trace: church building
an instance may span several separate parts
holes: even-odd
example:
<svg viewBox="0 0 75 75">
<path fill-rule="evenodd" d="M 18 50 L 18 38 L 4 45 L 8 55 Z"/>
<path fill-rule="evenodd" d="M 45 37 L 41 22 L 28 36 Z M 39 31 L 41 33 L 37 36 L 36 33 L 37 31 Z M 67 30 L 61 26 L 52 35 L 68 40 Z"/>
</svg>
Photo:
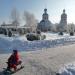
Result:
<svg viewBox="0 0 75 75">
<path fill-rule="evenodd" d="M 48 31 L 52 31 L 51 30 L 52 23 L 49 21 L 49 16 L 47 12 L 47 9 L 44 9 L 44 14 L 42 15 L 42 19 L 39 24 L 38 23 L 37 29 L 44 32 Z"/>
<path fill-rule="evenodd" d="M 67 14 L 65 13 L 65 9 L 64 9 L 62 14 L 61 15 L 61 19 L 59 25 L 59 29 L 62 33 L 63 32 L 67 30 Z"/>
</svg>

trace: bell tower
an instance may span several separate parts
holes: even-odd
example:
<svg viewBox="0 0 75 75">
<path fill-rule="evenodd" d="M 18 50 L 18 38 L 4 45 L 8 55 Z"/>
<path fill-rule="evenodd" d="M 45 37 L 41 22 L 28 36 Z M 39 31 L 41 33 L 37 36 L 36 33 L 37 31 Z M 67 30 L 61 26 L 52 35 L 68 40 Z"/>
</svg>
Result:
<svg viewBox="0 0 75 75">
<path fill-rule="evenodd" d="M 43 16 L 42 14 L 42 19 L 44 20 L 48 20 L 48 18 L 47 9 L 45 7 L 44 12 Z"/>
<path fill-rule="evenodd" d="M 65 9 L 63 9 L 63 13 L 61 15 L 60 25 L 60 29 L 63 31 L 66 31 L 67 25 L 67 14 L 65 13 Z"/>
</svg>

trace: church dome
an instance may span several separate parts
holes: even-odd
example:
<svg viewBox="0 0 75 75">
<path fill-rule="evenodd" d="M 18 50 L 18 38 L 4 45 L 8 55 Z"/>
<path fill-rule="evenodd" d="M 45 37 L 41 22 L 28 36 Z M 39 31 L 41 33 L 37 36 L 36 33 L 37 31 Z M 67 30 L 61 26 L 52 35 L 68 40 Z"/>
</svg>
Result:
<svg viewBox="0 0 75 75">
<path fill-rule="evenodd" d="M 67 14 L 65 13 L 65 9 L 64 9 L 62 14 L 61 17 L 62 18 L 67 18 Z"/>
<path fill-rule="evenodd" d="M 48 20 L 49 15 L 47 13 L 47 9 L 45 7 L 44 12 L 42 16 L 43 21 L 44 20 Z"/>
</svg>

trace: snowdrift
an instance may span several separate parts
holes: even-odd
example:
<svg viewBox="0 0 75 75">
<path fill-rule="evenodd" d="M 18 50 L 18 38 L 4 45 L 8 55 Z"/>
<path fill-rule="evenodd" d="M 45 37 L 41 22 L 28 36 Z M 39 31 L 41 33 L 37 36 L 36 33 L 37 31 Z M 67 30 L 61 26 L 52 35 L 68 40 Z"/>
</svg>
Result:
<svg viewBox="0 0 75 75">
<path fill-rule="evenodd" d="M 59 70 L 59 74 L 62 75 L 75 75 L 75 62 L 73 63 L 71 63 L 66 65 Z"/>
<path fill-rule="evenodd" d="M 7 53 L 5 52 L 11 52 L 11 50 L 16 49 L 20 51 L 33 51 L 44 48 L 52 48 L 53 47 L 65 45 L 74 43 L 75 41 L 75 36 L 73 37 L 69 37 L 71 36 L 67 37 L 65 36 L 53 39 L 47 40 L 48 39 L 44 40 L 32 41 L 27 41 L 25 37 L 25 36 L 21 37 L 0 37 L 0 50 L 1 54 L 3 52 Z M 48 36 L 48 38 L 49 38 L 49 37 Z M 50 36 L 50 38 L 51 38 L 51 37 Z"/>
</svg>

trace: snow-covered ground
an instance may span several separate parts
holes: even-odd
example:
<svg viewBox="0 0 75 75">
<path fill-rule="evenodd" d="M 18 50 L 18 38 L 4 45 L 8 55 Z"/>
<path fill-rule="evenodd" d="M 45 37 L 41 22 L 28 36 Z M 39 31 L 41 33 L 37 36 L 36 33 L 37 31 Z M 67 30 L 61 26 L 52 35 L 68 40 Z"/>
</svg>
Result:
<svg viewBox="0 0 75 75">
<path fill-rule="evenodd" d="M 11 52 L 11 50 L 16 49 L 20 51 L 36 51 L 38 49 L 49 48 L 56 47 L 62 45 L 75 43 L 75 36 L 70 36 L 67 34 L 63 34 L 65 35 L 61 36 L 56 33 L 41 33 L 45 35 L 46 35 L 46 39 L 45 40 L 31 41 L 27 41 L 26 37 L 24 36 L 26 35 L 22 36 L 9 37 L 3 36 L 5 35 L 0 35 L 0 53 L 5 53 L 8 52 L 6 53 Z"/>
<path fill-rule="evenodd" d="M 67 37 L 65 38 L 70 37 L 70 35 L 66 33 L 64 33 L 63 37 L 62 35 L 58 35 L 58 33 L 53 33 L 47 32 L 49 33 L 42 33 L 42 35 L 46 35 L 46 39 L 44 40 L 53 40 L 62 38 Z"/>
<path fill-rule="evenodd" d="M 61 74 L 62 75 L 71 75 L 75 75 L 74 71 L 73 74 L 70 73 L 70 70 L 71 72 L 75 70 L 74 65 L 72 68 L 69 66 L 70 69 L 68 70 L 65 68 L 67 71 L 66 72 L 69 74 L 64 73 L 64 74 L 61 73 L 64 71 L 62 70 L 66 71 L 64 69 L 61 69 L 61 67 L 64 68 L 62 67 L 66 64 L 75 62 L 75 44 L 67 46 L 63 46 L 55 48 L 44 49 L 35 51 L 23 52 L 21 52 L 19 53 L 23 62 L 24 67 L 25 65 L 24 69 L 21 70 L 15 73 L 14 75 L 55 75 L 56 72 L 60 72 Z M 11 55 L 9 54 L 0 54 L 0 75 L 2 75 L 3 68 L 2 70 L 2 68 L 6 67 L 6 63 L 4 63 L 8 60 L 6 59 Z M 62 71 L 59 71 L 60 70 Z"/>
<path fill-rule="evenodd" d="M 75 36 L 69 36 L 68 34 L 64 34 L 64 36 L 60 36 L 56 33 L 41 33 L 45 35 L 46 35 L 46 39 L 45 40 L 31 41 L 27 41 L 26 37 L 24 36 L 26 35 L 22 36 L 8 37 L 7 37 L 3 35 L 0 35 L 0 71 L 0 75 L 2 75 L 3 67 L 6 67 L 5 61 L 6 63 L 8 56 L 9 58 L 10 54 L 9 52 L 12 52 L 13 49 L 19 49 L 17 50 L 22 51 L 24 52 L 20 52 L 21 58 L 23 60 L 23 64 L 25 67 L 24 69 L 20 71 L 13 75 L 55 75 L 56 72 L 59 72 L 60 74 L 61 75 L 75 75 L 75 63 L 72 62 L 75 62 Z M 2 53 L 9 53 L 9 54 L 1 54 Z M 69 63 L 71 64 L 68 64 Z"/>
</svg>

